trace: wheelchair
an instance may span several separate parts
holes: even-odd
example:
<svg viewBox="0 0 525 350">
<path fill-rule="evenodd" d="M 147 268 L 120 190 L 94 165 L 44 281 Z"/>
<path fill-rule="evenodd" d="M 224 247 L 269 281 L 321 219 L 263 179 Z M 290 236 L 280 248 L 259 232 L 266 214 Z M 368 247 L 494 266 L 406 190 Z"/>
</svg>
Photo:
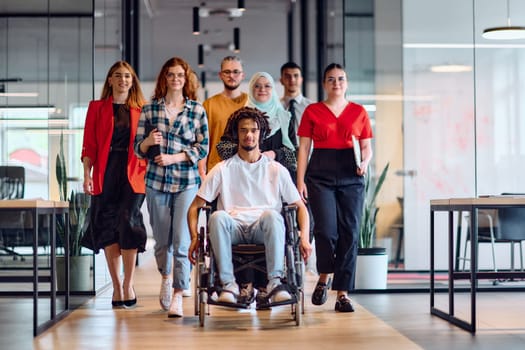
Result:
<svg viewBox="0 0 525 350">
<path fill-rule="evenodd" d="M 205 317 L 210 314 L 210 305 L 247 309 L 251 307 L 255 299 L 238 299 L 237 303 L 226 303 L 217 300 L 222 290 L 212 248 L 209 240 L 208 224 L 199 228 L 199 244 L 196 265 L 194 269 L 195 277 L 194 289 L 195 303 L 195 315 L 199 317 L 199 323 L 202 328 L 205 324 Z M 297 209 L 295 205 L 284 205 L 282 211 L 285 224 L 285 271 L 282 283 L 292 296 L 291 300 L 276 302 L 267 301 L 261 309 L 284 305 L 291 305 L 291 315 L 297 326 L 301 325 L 304 308 L 304 294 L 303 285 L 304 263 L 299 246 L 300 240 L 297 226 L 296 213 Z M 264 245 L 258 244 L 241 244 L 232 246 L 232 254 L 235 274 L 245 269 L 254 269 L 266 274 Z M 207 224 L 212 210 L 211 206 L 201 207 L 201 214 L 204 210 Z"/>
</svg>

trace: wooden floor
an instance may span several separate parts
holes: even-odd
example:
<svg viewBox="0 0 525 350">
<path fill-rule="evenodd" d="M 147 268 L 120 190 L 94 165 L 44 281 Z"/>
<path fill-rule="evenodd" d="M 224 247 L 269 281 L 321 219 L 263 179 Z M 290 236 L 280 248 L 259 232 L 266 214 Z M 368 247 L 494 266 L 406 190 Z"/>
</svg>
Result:
<svg viewBox="0 0 525 350">
<path fill-rule="evenodd" d="M 304 324 L 298 328 L 291 318 L 289 306 L 278 307 L 270 311 L 238 310 L 213 306 L 204 328 L 199 327 L 197 318 L 194 314 L 193 298 L 184 298 L 185 317 L 181 319 L 168 319 L 166 313 L 160 310 L 158 299 L 160 279 L 151 253 L 145 253 L 137 272 L 136 290 L 138 297 L 138 307 L 128 310 L 124 309 L 116 310 L 111 309 L 111 290 L 107 291 L 88 301 L 58 324 L 33 340 L 31 334 L 30 299 L 12 303 L 5 299 L 0 299 L 0 349 L 215 349 L 322 349 L 470 349 L 525 349 L 525 297 L 520 293 L 481 293 L 479 300 L 479 332 L 473 336 L 429 314 L 429 299 L 427 293 L 411 294 L 362 294 L 354 296 L 356 313 L 342 314 L 333 312 L 334 294 L 324 306 L 313 306 L 309 300 L 317 277 L 310 273 L 307 277 Z M 11 326 L 21 312 L 28 321 L 23 325 Z"/>
</svg>

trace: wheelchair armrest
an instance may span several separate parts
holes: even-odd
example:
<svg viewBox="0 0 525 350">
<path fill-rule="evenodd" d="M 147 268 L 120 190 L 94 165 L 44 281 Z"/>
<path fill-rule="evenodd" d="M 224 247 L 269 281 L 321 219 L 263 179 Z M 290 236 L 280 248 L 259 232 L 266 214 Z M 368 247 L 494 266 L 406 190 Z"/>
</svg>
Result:
<svg viewBox="0 0 525 350">
<path fill-rule="evenodd" d="M 283 206 L 283 209 L 285 213 L 288 212 L 293 211 L 297 211 L 297 205 L 293 204 L 287 204 Z"/>
<path fill-rule="evenodd" d="M 211 213 L 212 209 L 211 205 L 205 205 L 197 209 L 199 214 L 204 211 L 206 216 L 206 221 L 208 221 L 209 217 L 209 216 Z"/>
</svg>

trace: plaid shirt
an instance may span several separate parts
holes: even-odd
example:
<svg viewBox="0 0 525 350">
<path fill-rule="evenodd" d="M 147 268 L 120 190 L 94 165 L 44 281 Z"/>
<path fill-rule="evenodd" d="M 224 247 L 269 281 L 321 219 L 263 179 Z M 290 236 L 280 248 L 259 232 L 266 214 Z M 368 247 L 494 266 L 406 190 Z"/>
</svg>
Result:
<svg viewBox="0 0 525 350">
<path fill-rule="evenodd" d="M 182 111 L 176 118 L 173 125 L 169 126 L 169 119 L 165 110 L 165 99 L 160 99 L 143 106 L 134 143 L 135 154 L 140 158 L 146 158 L 146 154 L 142 153 L 139 146 L 147 136 L 145 130 L 146 122 L 150 124 L 161 132 L 163 137 L 163 142 L 160 146 L 160 153 L 165 154 L 176 154 L 184 151 L 190 160 L 161 167 L 149 159 L 146 175 L 146 186 L 153 189 L 164 192 L 176 193 L 200 185 L 201 180 L 199 176 L 197 162 L 207 156 L 209 140 L 207 118 L 205 110 L 201 104 L 195 101 L 187 99 Z"/>
</svg>

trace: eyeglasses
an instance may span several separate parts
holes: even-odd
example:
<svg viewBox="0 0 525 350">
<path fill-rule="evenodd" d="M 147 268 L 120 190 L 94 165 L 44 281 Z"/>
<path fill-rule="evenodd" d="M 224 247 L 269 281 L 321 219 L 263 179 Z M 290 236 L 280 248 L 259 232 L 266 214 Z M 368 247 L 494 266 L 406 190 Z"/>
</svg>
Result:
<svg viewBox="0 0 525 350">
<path fill-rule="evenodd" d="M 223 70 L 222 72 L 221 70 L 221 74 L 225 75 L 226 76 L 230 75 L 234 75 L 236 76 L 242 73 L 242 71 L 240 70 Z"/>
<path fill-rule="evenodd" d="M 166 74 L 166 76 L 168 79 L 172 79 L 176 77 L 177 78 L 181 79 L 185 79 L 185 74 L 183 73 L 174 73 L 170 72 Z"/>
<path fill-rule="evenodd" d="M 326 81 L 329 83 L 342 82 L 346 81 L 346 77 L 342 76 L 338 76 L 340 77 L 330 77 L 326 78 Z"/>
</svg>

